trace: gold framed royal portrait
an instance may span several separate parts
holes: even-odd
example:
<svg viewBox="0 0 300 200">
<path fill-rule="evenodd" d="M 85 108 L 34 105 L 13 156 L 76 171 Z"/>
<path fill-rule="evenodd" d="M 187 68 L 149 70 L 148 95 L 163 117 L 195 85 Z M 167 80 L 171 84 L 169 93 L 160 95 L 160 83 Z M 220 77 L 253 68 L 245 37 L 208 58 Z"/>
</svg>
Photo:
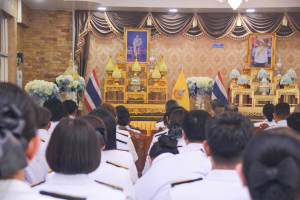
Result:
<svg viewBox="0 0 300 200">
<path fill-rule="evenodd" d="M 275 61 L 276 39 L 276 33 L 252 33 L 248 35 L 248 53 L 247 57 L 249 62 L 250 69 L 259 69 L 263 68 L 266 70 L 271 70 L 275 68 Z"/>
<path fill-rule="evenodd" d="M 124 28 L 124 47 L 125 57 L 126 63 L 134 63 L 137 55 L 138 61 L 140 63 L 147 63 L 148 59 L 150 56 L 150 47 L 151 33 L 151 29 L 149 28 Z"/>
</svg>

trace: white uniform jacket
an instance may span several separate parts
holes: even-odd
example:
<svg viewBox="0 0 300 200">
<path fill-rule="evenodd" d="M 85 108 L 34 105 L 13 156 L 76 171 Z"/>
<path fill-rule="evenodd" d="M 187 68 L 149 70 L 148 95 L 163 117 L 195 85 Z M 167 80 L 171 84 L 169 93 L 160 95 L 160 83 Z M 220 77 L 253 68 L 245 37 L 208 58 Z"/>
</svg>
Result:
<svg viewBox="0 0 300 200">
<path fill-rule="evenodd" d="M 281 120 L 277 122 L 275 126 L 270 127 L 264 130 L 269 130 L 274 129 L 287 127 L 288 125 L 287 124 L 287 120 Z"/>
<path fill-rule="evenodd" d="M 269 127 L 275 126 L 276 124 L 276 123 L 273 119 L 270 123 L 266 118 L 264 121 L 260 122 L 254 123 L 254 127 L 258 127 L 262 124 L 264 123 L 269 125 Z"/>
<path fill-rule="evenodd" d="M 48 131 L 49 134 L 51 135 L 56 127 L 59 123 L 61 121 L 57 121 L 55 122 L 51 121 L 51 125 Z"/>
<path fill-rule="evenodd" d="M 64 195 L 74 196 L 84 198 L 88 200 L 98 200 L 99 198 L 107 200 L 113 199 L 116 200 L 125 200 L 126 198 L 124 193 L 120 190 L 104 184 L 93 180 L 89 178 L 87 174 L 68 175 L 57 173 L 49 179 L 46 182 L 32 186 L 33 191 L 37 193 L 42 191 L 59 194 Z"/>
<path fill-rule="evenodd" d="M 172 184 L 172 188 L 167 196 L 164 200 L 197 200 L 201 199 L 206 200 L 249 200 L 251 199 L 247 188 L 242 186 L 242 183 L 238 174 L 236 170 L 213 170 L 202 180 L 192 180 L 179 182 Z"/>
<path fill-rule="evenodd" d="M 158 122 L 157 122 L 155 126 L 155 129 L 158 130 L 160 129 L 158 128 L 165 128 L 164 122 L 162 121 Z"/>
<path fill-rule="evenodd" d="M 131 139 L 131 136 L 128 130 L 123 130 L 117 128 L 119 127 L 118 125 L 116 130 L 117 130 L 116 136 L 117 142 L 117 148 L 122 149 L 128 149 L 132 155 L 134 163 L 135 162 L 138 160 L 138 156 L 135 149 L 134 145 Z M 133 131 L 137 132 L 136 130 Z"/>
<path fill-rule="evenodd" d="M 257 46 L 255 54 L 254 61 L 258 63 L 264 63 L 268 62 L 268 55 L 267 48 L 262 46 L 258 47 Z M 261 49 L 266 48 L 263 50 Z M 258 52 L 262 51 L 261 52 L 261 53 Z"/>
</svg>

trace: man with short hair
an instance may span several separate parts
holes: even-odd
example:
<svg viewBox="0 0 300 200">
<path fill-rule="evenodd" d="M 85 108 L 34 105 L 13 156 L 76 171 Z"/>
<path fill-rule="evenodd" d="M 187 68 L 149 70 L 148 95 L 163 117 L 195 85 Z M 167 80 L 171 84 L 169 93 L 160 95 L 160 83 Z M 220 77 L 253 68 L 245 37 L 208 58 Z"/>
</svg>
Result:
<svg viewBox="0 0 300 200">
<path fill-rule="evenodd" d="M 224 112 L 225 106 L 217 106 L 214 112 L 214 117 L 216 115 Z"/>
<path fill-rule="evenodd" d="M 300 112 L 296 112 L 292 113 L 287 119 L 287 123 L 288 127 L 289 128 L 299 133 L 300 135 Z"/>
<path fill-rule="evenodd" d="M 224 107 L 224 105 L 221 100 L 217 99 L 215 99 L 211 101 L 210 104 L 212 116 L 216 115 L 215 114 L 215 111 L 217 107 Z"/>
<path fill-rule="evenodd" d="M 264 130 L 267 130 L 279 128 L 283 128 L 288 126 L 287 123 L 287 118 L 290 114 L 290 105 L 288 103 L 282 102 L 277 104 L 274 109 L 274 120 L 276 123 L 276 125 L 268 128 Z"/>
<path fill-rule="evenodd" d="M 172 107 L 176 106 L 179 106 L 178 102 L 175 100 L 172 99 L 168 100 L 165 104 L 165 108 L 167 113 Z M 155 128 L 157 130 L 159 130 L 159 128 L 164 128 L 165 126 L 163 121 L 159 121 L 161 122 L 157 122 Z"/>
<path fill-rule="evenodd" d="M 265 67 L 265 64 L 268 64 L 268 52 L 265 46 L 264 45 L 264 40 L 262 39 L 259 40 L 259 45 L 256 49 L 254 59 L 254 66 L 257 67 Z"/>
<path fill-rule="evenodd" d="M 248 142 L 254 134 L 254 128 L 252 122 L 241 114 L 234 112 L 225 112 L 208 119 L 206 123 L 205 131 L 206 133 L 206 139 L 203 144 L 206 153 L 211 159 L 213 168 L 212 171 L 207 174 L 205 178 L 182 181 L 173 183 L 172 188 L 167 196 L 166 200 L 198 199 L 211 199 L 250 200 L 250 197 L 246 187 L 244 187 L 235 168 L 237 164 L 242 162 L 242 157 L 244 149 Z"/>
<path fill-rule="evenodd" d="M 72 100 L 65 100 L 63 103 L 63 104 L 65 108 L 69 114 L 70 118 L 75 118 L 78 108 L 77 103 Z"/>
<path fill-rule="evenodd" d="M 235 104 L 231 103 L 229 104 L 227 104 L 224 109 L 225 112 L 238 112 L 238 108 Z"/>
</svg>

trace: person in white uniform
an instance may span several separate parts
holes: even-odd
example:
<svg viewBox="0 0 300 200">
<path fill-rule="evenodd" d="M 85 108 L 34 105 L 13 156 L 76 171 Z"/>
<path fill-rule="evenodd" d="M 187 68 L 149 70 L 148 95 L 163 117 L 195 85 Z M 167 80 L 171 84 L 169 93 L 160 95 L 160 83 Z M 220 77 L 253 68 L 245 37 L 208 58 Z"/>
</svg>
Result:
<svg viewBox="0 0 300 200">
<path fill-rule="evenodd" d="M 288 128 L 293 130 L 299 133 L 300 133 L 300 114 L 299 112 L 295 112 L 293 113 L 287 118 L 287 122 Z"/>
<path fill-rule="evenodd" d="M 299 135 L 291 130 L 283 129 L 274 129 L 276 130 L 264 131 L 258 134 L 250 141 L 245 150 L 243 158 L 243 164 L 239 164 L 236 168 L 239 173 L 244 185 L 248 186 L 251 197 L 254 200 L 298 200 L 300 195 L 300 153 L 300 144 Z"/>
<path fill-rule="evenodd" d="M 35 155 L 41 142 L 40 138 L 36 133 L 37 114 L 35 104 L 29 96 L 17 86 L 9 83 L 0 83 L 0 131 L 1 135 L 0 152 L 0 200 L 46 200 L 55 199 L 48 197 L 33 193 L 29 185 L 24 182 L 25 178 L 24 179 L 25 168 Z"/>
<path fill-rule="evenodd" d="M 175 106 L 179 106 L 178 102 L 175 100 L 171 99 L 169 100 L 165 103 L 165 107 L 166 113 L 170 110 L 170 108 Z M 165 129 L 163 128 L 165 128 L 165 124 L 164 121 L 160 121 L 156 123 L 155 129 L 158 130 L 161 128 Z"/>
<path fill-rule="evenodd" d="M 63 103 L 64 106 L 68 113 L 70 118 L 75 118 L 77 113 L 78 107 L 75 101 L 71 100 L 65 100 Z"/>
<path fill-rule="evenodd" d="M 264 121 L 256 123 L 254 123 L 255 128 L 256 127 L 258 127 L 262 124 L 268 124 L 270 128 L 271 127 L 276 125 L 276 123 L 273 118 L 274 118 L 274 107 L 276 107 L 272 104 L 265 104 L 263 108 L 263 115 Z"/>
<path fill-rule="evenodd" d="M 181 200 L 185 199 L 192 200 L 200 199 L 211 200 L 217 200 L 221 199 L 232 200 L 250 200 L 250 197 L 246 187 L 244 187 L 235 168 L 237 164 L 242 162 L 242 156 L 245 147 L 254 134 L 254 127 L 251 121 L 240 113 L 232 112 L 226 112 L 210 118 L 206 121 L 206 139 L 203 143 L 204 148 L 207 155 L 210 156 L 213 167 L 212 170 L 202 179 L 185 180 L 173 183 L 172 188 L 165 199 L 168 200 Z"/>
<path fill-rule="evenodd" d="M 136 166 L 133 160 L 132 154 L 130 153 L 128 149 L 117 149 L 116 134 L 116 121 L 112 114 L 112 113 L 105 109 L 99 108 L 91 111 L 89 114 L 90 115 L 98 117 L 103 121 L 106 127 L 107 139 L 106 147 L 105 148 L 102 152 L 101 154 L 102 156 L 101 160 L 106 161 L 112 162 L 119 165 L 123 166 L 129 169 L 131 175 L 132 181 L 134 184 L 138 179 L 138 175 Z"/>
<path fill-rule="evenodd" d="M 33 190 L 37 193 L 43 193 L 50 196 L 55 195 L 66 195 L 80 197 L 89 200 L 99 199 L 99 197 L 106 199 L 126 199 L 125 195 L 122 191 L 101 182 L 94 181 L 88 177 L 88 174 L 97 169 L 100 163 L 101 155 L 100 140 L 99 142 L 100 133 L 96 131 L 92 125 L 85 120 L 78 118 L 72 119 L 68 118 L 64 118 L 56 127 L 52 135 L 46 151 L 46 158 L 49 165 L 55 174 L 45 182 L 36 184 L 32 186 Z"/>
<path fill-rule="evenodd" d="M 258 46 L 256 42 L 255 45 L 252 46 L 253 50 L 252 48 L 252 54 L 251 54 L 253 61 L 252 60 L 252 65 L 254 65 L 254 59 L 257 46 Z"/>
<path fill-rule="evenodd" d="M 290 114 L 290 105 L 288 103 L 282 102 L 283 103 L 278 103 L 274 108 L 274 120 L 276 123 L 277 124 L 273 126 L 266 129 L 264 130 L 267 130 L 281 128 L 287 127 L 287 118 Z"/>
<path fill-rule="evenodd" d="M 268 53 L 267 49 L 264 45 L 264 40 L 260 39 L 259 41 L 259 45 L 256 49 L 255 51 L 254 62 L 254 66 L 257 67 L 265 67 L 265 64 L 268 64 Z"/>
<path fill-rule="evenodd" d="M 267 47 L 268 57 L 268 64 L 271 64 L 272 50 L 271 42 L 270 44 L 269 42 Z"/>
<path fill-rule="evenodd" d="M 51 125 L 48 131 L 49 134 L 51 135 L 55 128 L 58 124 L 61 119 L 65 117 L 69 117 L 69 115 L 65 108 L 64 107 L 62 102 L 56 98 L 52 98 L 44 102 L 43 107 L 47 108 L 51 113 L 52 116 L 51 117 L 50 122 L 51 120 Z"/>
</svg>

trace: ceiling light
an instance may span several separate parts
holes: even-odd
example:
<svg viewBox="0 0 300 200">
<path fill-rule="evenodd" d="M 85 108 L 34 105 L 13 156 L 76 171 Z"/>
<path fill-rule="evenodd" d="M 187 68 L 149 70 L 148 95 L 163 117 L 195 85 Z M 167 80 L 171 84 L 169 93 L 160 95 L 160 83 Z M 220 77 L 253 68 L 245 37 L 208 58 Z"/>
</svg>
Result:
<svg viewBox="0 0 300 200">
<path fill-rule="evenodd" d="M 246 12 L 255 12 L 255 9 L 246 9 Z"/>
<path fill-rule="evenodd" d="M 103 11 L 107 9 L 104 7 L 97 7 L 99 8 L 97 9 Z"/>
<path fill-rule="evenodd" d="M 228 0 L 229 5 L 234 9 L 232 10 L 237 10 L 238 6 L 239 7 L 242 2 L 248 2 L 248 0 Z M 226 1 L 227 0 L 216 0 L 222 3 Z"/>
<path fill-rule="evenodd" d="M 169 9 L 169 12 L 177 12 L 177 9 Z"/>
</svg>

